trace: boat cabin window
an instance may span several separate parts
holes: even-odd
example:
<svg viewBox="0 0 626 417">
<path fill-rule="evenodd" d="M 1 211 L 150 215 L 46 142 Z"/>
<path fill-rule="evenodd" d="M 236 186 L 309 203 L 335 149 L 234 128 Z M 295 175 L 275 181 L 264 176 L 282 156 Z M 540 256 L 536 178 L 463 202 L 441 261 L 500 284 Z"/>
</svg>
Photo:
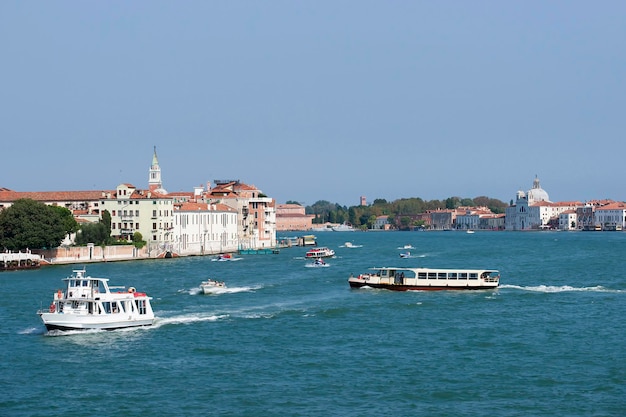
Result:
<svg viewBox="0 0 626 417">
<path fill-rule="evenodd" d="M 469 275 L 469 279 L 470 279 L 474 280 L 478 278 L 478 274 L 476 273 L 470 273 Z"/>
<path fill-rule="evenodd" d="M 455 272 L 450 272 L 452 273 L 448 273 L 448 279 L 457 279 L 457 273 Z"/>
<path fill-rule="evenodd" d="M 459 275 L 458 279 L 466 279 L 468 278 L 468 274 L 466 273 L 459 273 Z"/>
<path fill-rule="evenodd" d="M 446 279 L 447 277 L 447 273 L 445 272 L 439 272 L 438 275 L 438 279 Z"/>
<path fill-rule="evenodd" d="M 429 272 L 428 275 L 428 279 L 436 279 L 437 275 L 437 273 L 433 272 Z"/>
<path fill-rule="evenodd" d="M 135 301 L 139 314 L 146 314 L 147 312 L 146 304 L 146 300 L 135 300 Z"/>
<path fill-rule="evenodd" d="M 418 275 L 418 279 L 427 279 L 427 274 L 424 272 L 419 272 Z"/>
</svg>

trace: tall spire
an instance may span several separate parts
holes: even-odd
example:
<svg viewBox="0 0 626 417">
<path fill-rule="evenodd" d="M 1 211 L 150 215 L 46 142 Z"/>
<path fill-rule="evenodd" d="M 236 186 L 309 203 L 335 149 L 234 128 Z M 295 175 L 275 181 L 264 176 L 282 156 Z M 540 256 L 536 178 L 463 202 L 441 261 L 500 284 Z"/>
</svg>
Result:
<svg viewBox="0 0 626 417">
<path fill-rule="evenodd" d="M 151 192 L 158 189 L 162 189 L 161 172 L 158 161 L 156 150 L 156 146 L 154 146 L 154 151 L 153 155 L 152 162 L 149 172 L 149 188 Z"/>
</svg>

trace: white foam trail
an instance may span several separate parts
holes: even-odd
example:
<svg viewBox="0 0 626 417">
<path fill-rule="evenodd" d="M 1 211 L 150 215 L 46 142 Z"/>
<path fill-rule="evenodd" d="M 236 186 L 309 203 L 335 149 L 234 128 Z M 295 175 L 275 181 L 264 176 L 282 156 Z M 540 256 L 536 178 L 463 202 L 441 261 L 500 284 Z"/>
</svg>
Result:
<svg viewBox="0 0 626 417">
<path fill-rule="evenodd" d="M 17 333 L 25 335 L 36 334 L 41 334 L 45 333 L 45 328 L 37 327 L 32 327 L 20 331 Z"/>
<path fill-rule="evenodd" d="M 310 263 L 306 264 L 305 263 L 305 267 L 310 268 L 324 267 L 328 267 L 331 265 L 327 263 L 322 265 L 318 265 Z"/>
<path fill-rule="evenodd" d="M 188 324 L 200 322 L 213 322 L 225 318 L 229 317 L 229 315 L 225 314 L 216 315 L 215 313 L 211 315 L 186 315 L 170 317 L 165 318 L 157 317 L 154 324 L 151 328 L 158 328 L 167 325 L 184 324 Z"/>
<path fill-rule="evenodd" d="M 500 285 L 499 288 L 517 289 L 526 291 L 548 293 L 571 292 L 591 292 L 614 293 L 624 293 L 624 290 L 615 290 L 606 288 L 602 286 L 586 287 L 558 286 L 541 285 L 537 286 L 528 286 L 506 285 Z"/>
</svg>

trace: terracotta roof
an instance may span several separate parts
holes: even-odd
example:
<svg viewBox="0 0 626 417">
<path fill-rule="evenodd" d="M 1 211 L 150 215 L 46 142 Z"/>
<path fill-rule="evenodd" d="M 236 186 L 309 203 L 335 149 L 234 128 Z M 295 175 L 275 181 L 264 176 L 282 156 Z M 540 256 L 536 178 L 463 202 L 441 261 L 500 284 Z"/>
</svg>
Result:
<svg viewBox="0 0 626 417">
<path fill-rule="evenodd" d="M 38 201 L 93 201 L 102 199 L 106 193 L 115 194 L 115 190 L 76 191 L 51 191 L 27 192 L 5 191 L 4 189 L 0 191 L 0 201 L 14 201 L 20 199 L 26 198 Z"/>
<path fill-rule="evenodd" d="M 220 211 L 235 212 L 236 210 L 230 207 L 223 204 L 210 204 L 206 203 L 186 202 L 176 204 L 176 208 L 180 211 Z"/>
<path fill-rule="evenodd" d="M 622 202 L 613 202 L 596 208 L 596 211 L 609 210 L 626 210 L 626 203 Z"/>
</svg>

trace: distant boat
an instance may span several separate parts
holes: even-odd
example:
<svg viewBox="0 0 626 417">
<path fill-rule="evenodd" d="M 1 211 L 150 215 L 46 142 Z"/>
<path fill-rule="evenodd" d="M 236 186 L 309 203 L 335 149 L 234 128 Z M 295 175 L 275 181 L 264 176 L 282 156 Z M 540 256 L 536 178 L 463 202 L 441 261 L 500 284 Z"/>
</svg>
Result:
<svg viewBox="0 0 626 417">
<path fill-rule="evenodd" d="M 321 258 L 317 258 L 314 262 L 309 263 L 304 266 L 308 267 L 327 267 L 331 266 L 327 263 Z"/>
<path fill-rule="evenodd" d="M 332 231 L 355 231 L 355 229 L 348 223 L 344 223 L 342 224 L 337 226 L 333 226 L 332 228 Z"/>
<path fill-rule="evenodd" d="M 474 231 L 470 229 L 469 229 L 465 232 L 468 234 L 474 234 Z"/>
<path fill-rule="evenodd" d="M 359 248 L 363 246 L 364 245 L 356 245 L 350 242 L 345 242 L 343 246 L 343 247 L 350 248 Z"/>
<path fill-rule="evenodd" d="M 402 247 L 398 247 L 398 249 L 415 249 L 415 247 L 411 246 L 413 245 L 408 244 L 406 245 L 405 245 Z"/>
<path fill-rule="evenodd" d="M 225 254 L 219 254 L 218 257 L 212 259 L 212 261 L 217 261 L 221 262 L 226 261 L 237 261 L 243 259 L 241 258 L 236 258 L 231 255 L 233 254 L 227 253 Z"/>
<path fill-rule="evenodd" d="M 203 281 L 200 285 L 201 288 L 204 294 L 212 294 L 220 291 L 226 288 L 226 286 L 224 282 L 218 281 L 211 279 L 206 280 L 208 281 Z"/>
<path fill-rule="evenodd" d="M 313 248 L 306 252 L 305 257 L 305 258 L 310 259 L 315 259 L 329 257 L 333 257 L 335 254 L 334 250 L 330 249 L 326 247 L 315 247 L 317 248 Z"/>
</svg>

